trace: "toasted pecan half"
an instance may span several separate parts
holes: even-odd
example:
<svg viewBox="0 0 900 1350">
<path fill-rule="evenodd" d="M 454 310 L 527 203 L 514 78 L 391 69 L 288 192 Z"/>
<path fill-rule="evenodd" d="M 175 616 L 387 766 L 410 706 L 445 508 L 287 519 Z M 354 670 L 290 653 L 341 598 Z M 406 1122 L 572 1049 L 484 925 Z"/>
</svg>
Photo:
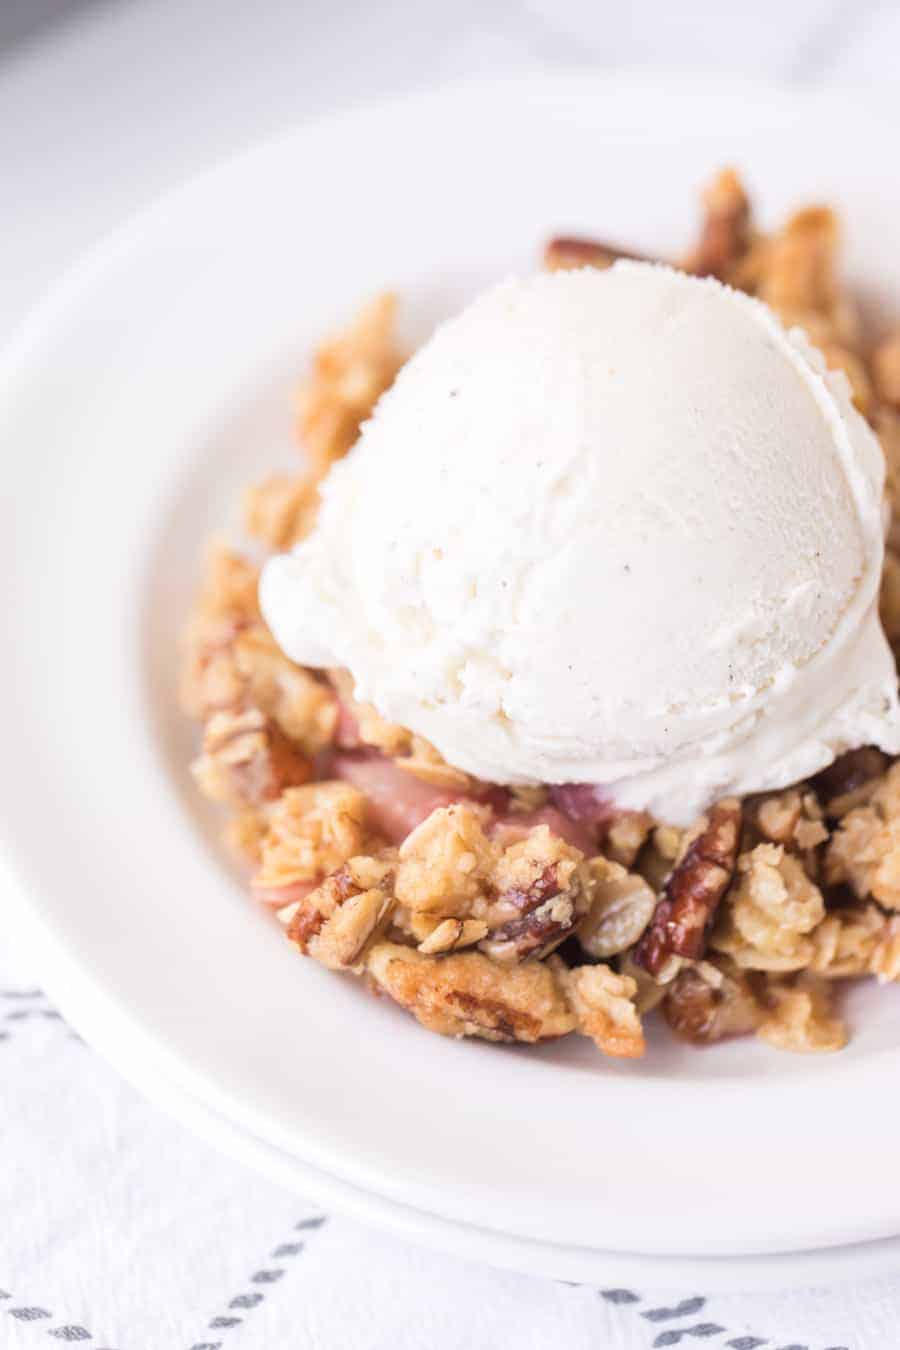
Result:
<svg viewBox="0 0 900 1350">
<path fill-rule="evenodd" d="M 717 908 L 734 875 L 742 821 L 742 804 L 735 798 L 725 798 L 712 807 L 674 868 L 665 886 L 649 926 L 635 950 L 634 960 L 653 975 L 660 975 L 671 957 L 700 958 L 705 950 L 706 938 Z"/>
</svg>

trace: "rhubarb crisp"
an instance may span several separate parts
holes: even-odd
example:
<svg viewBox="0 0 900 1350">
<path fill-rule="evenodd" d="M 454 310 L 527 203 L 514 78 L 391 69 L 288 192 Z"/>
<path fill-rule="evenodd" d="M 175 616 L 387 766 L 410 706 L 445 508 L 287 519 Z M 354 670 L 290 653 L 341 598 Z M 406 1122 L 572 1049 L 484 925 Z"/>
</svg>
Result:
<svg viewBox="0 0 900 1350">
<path fill-rule="evenodd" d="M 830 767 L 779 791 L 718 800 L 687 828 L 621 808 L 591 784 L 499 787 L 445 761 L 432 744 L 357 700 L 348 671 L 304 668 L 285 656 L 263 619 L 256 589 L 262 561 L 302 539 L 315 522 L 322 480 L 355 443 L 360 428 L 405 361 L 395 334 L 395 300 L 384 294 L 365 306 L 349 328 L 320 345 L 298 399 L 298 468 L 249 487 L 245 502 L 246 547 L 213 546 L 187 636 L 182 700 L 203 731 L 192 773 L 201 792 L 226 809 L 225 841 L 247 871 L 254 901 L 272 912 L 296 950 L 332 970 L 350 972 L 439 1034 L 531 1043 L 579 1032 L 608 1056 L 634 1058 L 645 1052 L 643 1020 L 655 1012 L 677 1037 L 698 1045 L 752 1033 L 778 1049 L 834 1051 L 848 1040 L 836 997 L 842 980 L 900 978 L 900 764 L 870 745 L 842 754 Z M 740 179 L 727 169 L 705 190 L 699 238 L 678 266 L 693 276 L 712 277 L 764 301 L 787 326 L 802 328 L 832 368 L 845 374 L 855 404 L 878 436 L 886 459 L 888 507 L 900 493 L 900 332 L 876 338 L 866 330 L 838 271 L 838 221 L 826 206 L 806 206 L 771 234 L 759 230 Z M 545 248 L 546 269 L 601 268 L 633 254 L 590 239 L 556 238 Z M 882 584 L 881 623 L 894 650 L 900 643 L 900 525 L 889 527 Z"/>
</svg>

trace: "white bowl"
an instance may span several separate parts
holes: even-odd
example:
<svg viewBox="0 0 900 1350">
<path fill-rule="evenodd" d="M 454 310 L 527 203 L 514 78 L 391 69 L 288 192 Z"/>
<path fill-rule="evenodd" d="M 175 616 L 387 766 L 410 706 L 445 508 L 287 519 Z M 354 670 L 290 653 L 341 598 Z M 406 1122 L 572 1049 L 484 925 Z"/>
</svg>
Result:
<svg viewBox="0 0 900 1350">
<path fill-rule="evenodd" d="M 466 86 L 341 115 L 260 147 L 191 183 L 104 243 L 29 320 L 0 369 L 0 431 L 9 483 L 0 506 L 0 569 L 7 599 L 5 659 L 0 670 L 5 755 L 0 804 L 10 859 L 21 880 L 21 921 L 42 943 L 51 991 L 139 1084 L 143 1075 L 278 1157 L 369 1200 L 376 1215 L 411 1214 L 472 1254 L 558 1274 L 612 1254 L 729 1259 L 740 1282 L 741 1259 L 892 1238 L 900 1232 L 900 1177 L 892 1167 L 900 1002 L 896 989 L 858 989 L 848 999 L 854 1042 L 838 1057 L 795 1059 L 749 1041 L 694 1052 L 659 1031 L 641 1063 L 613 1063 L 582 1039 L 531 1049 L 439 1040 L 360 986 L 298 959 L 230 872 L 186 774 L 196 735 L 176 708 L 177 645 L 207 534 L 230 519 L 241 487 L 291 454 L 292 386 L 314 340 L 381 286 L 396 286 L 419 333 L 489 279 L 532 266 L 547 233 L 586 231 L 642 249 L 676 253 L 690 237 L 697 186 L 724 160 L 740 164 L 768 217 L 820 196 L 839 203 L 847 221 L 848 265 L 866 290 L 900 311 L 900 252 L 894 242 L 900 187 L 884 170 L 878 117 L 842 101 L 749 88 L 579 77 Z"/>
</svg>

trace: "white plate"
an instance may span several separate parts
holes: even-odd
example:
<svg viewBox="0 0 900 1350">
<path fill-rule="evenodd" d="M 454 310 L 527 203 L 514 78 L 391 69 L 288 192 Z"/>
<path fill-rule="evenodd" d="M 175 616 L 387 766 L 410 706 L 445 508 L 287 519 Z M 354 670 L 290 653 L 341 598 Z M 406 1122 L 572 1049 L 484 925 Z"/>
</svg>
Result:
<svg viewBox="0 0 900 1350">
<path fill-rule="evenodd" d="M 606 1287 L 702 1289 L 705 1293 L 778 1289 L 788 1284 L 825 1286 L 895 1273 L 900 1252 L 900 1238 L 784 1254 L 776 1253 L 740 1257 L 645 1255 L 531 1241 L 444 1219 L 350 1186 L 259 1139 L 172 1083 L 159 1068 L 154 1051 L 144 1046 L 136 1065 L 133 1038 L 87 984 L 78 990 L 79 977 L 57 970 L 51 958 L 45 972 L 65 990 L 65 1001 L 75 1007 L 82 1031 L 126 1077 L 137 1078 L 141 1090 L 154 1103 L 217 1148 L 314 1203 L 464 1259 L 477 1255 L 489 1263 L 531 1274 Z"/>
<path fill-rule="evenodd" d="M 399 288 L 419 330 L 489 277 L 529 265 L 551 229 L 592 231 L 648 249 L 677 249 L 689 237 L 696 186 L 724 159 L 741 164 L 769 215 L 820 194 L 840 202 L 847 218 L 850 265 L 866 286 L 900 309 L 900 255 L 892 244 L 900 187 L 883 169 L 879 120 L 842 102 L 752 90 L 580 78 L 471 86 L 346 114 L 264 146 L 199 179 L 106 242 L 33 317 L 4 361 L 0 426 L 9 482 L 0 509 L 0 570 L 7 594 L 6 653 L 0 677 L 4 754 L 0 809 L 30 923 L 40 930 L 63 1002 L 76 1017 L 86 989 L 101 1005 L 136 1080 L 150 1058 L 174 1089 L 264 1144 L 390 1206 L 403 1205 L 471 1236 L 472 1253 L 486 1229 L 494 1246 L 716 1256 L 804 1250 L 900 1234 L 900 1177 L 892 1167 L 900 1014 L 898 991 L 862 991 L 852 999 L 853 1046 L 833 1059 L 794 1059 L 749 1042 L 694 1052 L 658 1035 L 641 1064 L 612 1064 L 579 1039 L 532 1050 L 440 1041 L 383 1001 L 295 956 L 230 875 L 185 773 L 194 737 L 175 707 L 176 645 L 206 534 L 227 518 L 239 486 L 290 452 L 291 386 L 313 339 L 384 283 Z"/>
</svg>

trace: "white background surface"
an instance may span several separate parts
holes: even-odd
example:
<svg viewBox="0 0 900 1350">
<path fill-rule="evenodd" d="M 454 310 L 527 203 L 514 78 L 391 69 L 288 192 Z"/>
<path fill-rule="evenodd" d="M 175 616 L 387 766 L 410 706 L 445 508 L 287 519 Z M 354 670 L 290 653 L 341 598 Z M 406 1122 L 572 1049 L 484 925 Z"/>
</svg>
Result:
<svg viewBox="0 0 900 1350">
<path fill-rule="evenodd" d="M 641 1317 L 655 1303 L 641 1290 L 638 1305 L 431 1256 L 338 1220 L 312 1231 L 303 1254 L 239 1325 L 203 1331 L 307 1211 L 293 1199 L 211 1154 L 141 1102 L 34 1002 L 16 998 L 36 983 L 26 956 L 10 947 L 0 965 L 7 997 L 0 1011 L 5 1091 L 0 1105 L 6 1163 L 0 1210 L 8 1217 L 0 1239 L 0 1346 L 36 1345 L 58 1325 L 90 1327 L 93 1344 L 119 1350 L 189 1346 L 479 1346 L 483 1345 L 651 1347 L 668 1329 L 716 1325 L 716 1332 L 685 1334 L 687 1344 L 890 1350 L 897 1342 L 900 1287 L 883 1280 L 843 1294 L 715 1301 L 716 1306 L 658 1322 Z M 864 87 L 891 104 L 900 54 L 900 7 L 891 3 L 685 3 L 593 4 L 581 2 L 394 4 L 237 3 L 233 0 L 122 0 L 78 10 L 62 24 L 44 26 L 0 56 L 0 341 L 45 286 L 75 255 L 132 210 L 210 162 L 295 121 L 398 89 L 427 86 L 463 74 L 571 67 L 674 66 Z M 310 184 L 310 210 L 327 204 L 328 183 Z M 12 1306 L 45 1308 L 48 1317 L 5 1316 Z M 886 170 L 896 139 L 886 126 Z"/>
</svg>

